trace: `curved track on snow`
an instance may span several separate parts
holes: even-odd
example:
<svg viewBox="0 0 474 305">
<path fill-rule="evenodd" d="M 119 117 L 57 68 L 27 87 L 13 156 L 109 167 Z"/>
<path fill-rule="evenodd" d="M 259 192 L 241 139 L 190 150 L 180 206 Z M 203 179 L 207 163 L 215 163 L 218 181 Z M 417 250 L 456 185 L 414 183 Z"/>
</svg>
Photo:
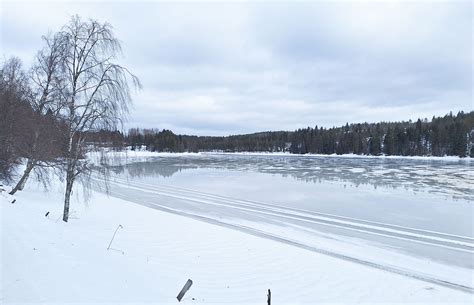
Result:
<svg viewBox="0 0 474 305">
<path fill-rule="evenodd" d="M 474 256 L 474 238 L 376 222 L 335 215 L 284 207 L 262 202 L 237 199 L 184 188 L 130 181 L 122 178 L 116 178 L 111 182 L 110 195 L 147 206 L 152 208 L 185 216 L 215 224 L 239 230 L 257 236 L 267 238 L 319 253 L 410 277 L 427 282 L 467 292 L 474 293 L 474 287 L 451 282 L 428 275 L 422 274 L 396 267 L 385 265 L 316 247 L 269 232 L 264 231 L 245 225 L 237 224 L 211 215 L 178 209 L 162 203 L 158 200 L 143 199 L 133 195 L 132 189 L 138 193 L 148 193 L 194 203 L 200 206 L 217 207 L 234 210 L 264 217 L 271 217 L 283 222 L 294 221 L 350 231 L 386 238 L 398 240 L 466 253 Z M 114 186 L 125 188 L 129 191 L 124 192 Z"/>
</svg>

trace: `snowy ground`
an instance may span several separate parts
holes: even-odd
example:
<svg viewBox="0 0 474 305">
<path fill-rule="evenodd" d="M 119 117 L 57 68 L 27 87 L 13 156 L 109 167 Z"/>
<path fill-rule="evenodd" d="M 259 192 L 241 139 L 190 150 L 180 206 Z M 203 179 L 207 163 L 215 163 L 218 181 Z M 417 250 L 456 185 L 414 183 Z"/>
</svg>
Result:
<svg viewBox="0 0 474 305">
<path fill-rule="evenodd" d="M 414 277 L 424 278 L 435 283 L 446 284 L 474 289 L 473 277 L 474 238 L 395 225 L 302 210 L 255 201 L 241 200 L 187 189 L 156 184 L 149 184 L 117 179 L 111 182 L 109 189 L 110 195 L 153 208 L 232 228 L 247 233 L 285 243 L 312 251 L 322 253 Z"/>
<path fill-rule="evenodd" d="M 94 192 L 89 203 L 84 204 L 80 191 L 75 191 L 70 222 L 66 224 L 61 221 L 61 186 L 56 183 L 48 194 L 30 182 L 25 190 L 16 196 L 17 201 L 11 205 L 12 198 L 4 194 L 0 196 L 1 226 L 1 281 L 0 303 L 9 304 L 94 303 L 109 304 L 130 303 L 177 304 L 176 295 L 189 277 L 195 282 L 182 302 L 189 304 L 228 303 L 246 303 L 265 304 L 267 288 L 271 288 L 273 304 L 287 304 L 308 303 L 316 304 L 333 303 L 349 304 L 360 303 L 414 303 L 431 304 L 435 302 L 472 304 L 474 299 L 472 294 L 444 287 L 305 250 L 280 242 L 257 237 L 234 230 L 167 213 Z M 115 230 L 119 224 L 123 226 L 118 232 L 112 246 L 115 250 L 106 249 Z"/>
<path fill-rule="evenodd" d="M 39 303 L 137 303 L 177 304 L 176 295 L 189 277 L 195 283 L 184 299 L 183 303 L 245 303 L 266 304 L 266 289 L 272 289 L 273 304 L 308 303 L 442 303 L 474 303 L 472 217 L 470 159 L 448 158 L 424 159 L 434 163 L 417 163 L 416 158 L 388 159 L 374 165 L 373 161 L 381 158 L 361 158 L 357 156 L 294 156 L 271 154 L 175 154 L 130 152 L 116 154 L 113 164 L 131 164 L 125 179 L 121 175 L 111 180 L 111 197 L 93 191 L 91 201 L 85 204 L 80 191 L 75 192 L 72 216 L 68 225 L 61 221 L 62 185 L 54 182 L 50 193 L 46 193 L 33 183 L 17 195 L 15 205 L 9 202 L 14 199 L 4 193 L 0 197 L 1 227 L 1 264 L 0 303 L 12 304 Z M 119 223 L 125 228 L 119 230 L 112 247 L 121 251 L 105 249 Z M 339 213 L 359 214 L 361 220 L 331 214 L 336 207 Z M 450 289 L 442 281 L 471 289 Z M 100 154 L 91 154 L 96 163 L 100 163 Z M 309 210 L 294 209 L 308 203 L 317 204 L 304 206 Z M 358 189 L 346 189 L 346 185 L 356 184 Z M 263 199 L 278 205 L 268 205 Z M 345 202 L 350 196 L 351 206 Z"/>
</svg>

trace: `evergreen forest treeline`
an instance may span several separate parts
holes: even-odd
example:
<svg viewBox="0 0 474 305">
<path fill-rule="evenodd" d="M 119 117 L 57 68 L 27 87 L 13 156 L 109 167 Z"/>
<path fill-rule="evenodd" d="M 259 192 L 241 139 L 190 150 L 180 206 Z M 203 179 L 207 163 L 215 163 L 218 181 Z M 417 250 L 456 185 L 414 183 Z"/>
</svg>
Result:
<svg viewBox="0 0 474 305">
<path fill-rule="evenodd" d="M 124 143 L 134 150 L 143 147 L 150 151 L 167 152 L 189 152 L 212 151 L 235 152 L 288 152 L 296 154 L 304 154 L 308 153 L 321 154 L 393 155 L 410 156 L 474 156 L 474 111 L 467 113 L 461 111 L 455 115 L 451 113 L 441 117 L 433 117 L 431 121 L 419 119 L 415 121 L 347 124 L 341 127 L 325 128 L 316 126 L 290 131 L 272 131 L 241 135 L 221 136 L 200 136 L 178 135 L 169 130 L 146 129 L 132 128 L 123 138 Z M 115 133 L 114 139 L 116 143 L 121 141 L 122 135 Z M 94 141 L 102 141 L 106 138 L 98 138 L 96 133 Z"/>
</svg>

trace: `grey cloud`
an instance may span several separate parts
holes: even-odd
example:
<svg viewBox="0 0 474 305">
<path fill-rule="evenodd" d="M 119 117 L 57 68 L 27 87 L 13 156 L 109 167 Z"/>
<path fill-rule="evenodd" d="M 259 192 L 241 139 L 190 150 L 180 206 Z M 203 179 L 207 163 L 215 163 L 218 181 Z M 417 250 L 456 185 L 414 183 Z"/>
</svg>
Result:
<svg viewBox="0 0 474 305">
<path fill-rule="evenodd" d="M 135 102 L 128 126 L 170 128 L 179 133 L 223 135 L 264 130 L 279 130 L 318 125 L 330 126 L 353 122 L 412 119 L 443 114 L 450 111 L 472 111 L 472 5 L 470 1 L 452 2 L 428 1 L 377 3 L 344 2 L 250 3 L 193 3 L 133 2 L 98 3 L 74 2 L 69 4 L 45 3 L 36 5 L 13 2 L 2 3 L 2 56 L 19 55 L 28 62 L 40 47 L 40 36 L 50 30 L 57 30 L 73 13 L 110 22 L 123 43 L 124 54 L 123 63 L 139 76 L 144 84 L 144 91 L 134 95 Z"/>
</svg>

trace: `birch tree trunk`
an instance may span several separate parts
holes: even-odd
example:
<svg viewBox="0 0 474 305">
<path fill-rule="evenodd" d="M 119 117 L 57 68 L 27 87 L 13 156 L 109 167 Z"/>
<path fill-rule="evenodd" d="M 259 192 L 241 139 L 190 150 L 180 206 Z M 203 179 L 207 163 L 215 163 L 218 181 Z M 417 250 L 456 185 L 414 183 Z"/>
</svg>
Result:
<svg viewBox="0 0 474 305">
<path fill-rule="evenodd" d="M 27 165 L 25 170 L 21 178 L 13 189 L 11 190 L 9 194 L 12 195 L 13 195 L 18 191 L 24 190 L 23 189 L 28 179 L 30 174 L 34 167 L 36 163 L 36 161 L 31 160 L 33 159 L 28 159 Z"/>
<path fill-rule="evenodd" d="M 73 163 L 70 159 L 68 162 L 67 168 L 66 181 L 66 185 L 65 198 L 64 205 L 63 220 L 64 222 L 68 222 L 69 214 L 70 198 L 72 190 L 74 179 L 74 168 Z"/>
</svg>

